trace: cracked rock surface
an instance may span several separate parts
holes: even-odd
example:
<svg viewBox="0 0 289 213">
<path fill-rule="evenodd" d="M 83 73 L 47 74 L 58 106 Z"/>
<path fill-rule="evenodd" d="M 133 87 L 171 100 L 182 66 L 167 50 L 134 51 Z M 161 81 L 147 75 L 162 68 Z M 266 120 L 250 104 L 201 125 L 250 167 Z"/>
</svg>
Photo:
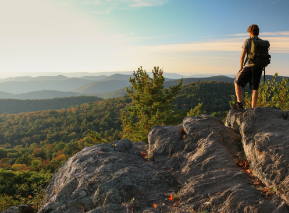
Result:
<svg viewBox="0 0 289 213">
<path fill-rule="evenodd" d="M 91 147 L 87 147 L 73 156 L 55 173 L 50 184 L 47 189 L 47 193 L 39 213 L 77 213 L 81 212 L 90 213 L 127 213 L 127 208 L 132 208 L 130 204 L 133 198 L 133 213 L 173 212 L 174 207 L 179 212 L 189 212 L 193 209 L 194 211 L 201 212 L 246 213 L 288 213 L 288 158 L 289 112 L 271 108 L 258 108 L 240 111 L 235 109 L 229 112 L 225 126 L 222 121 L 212 116 L 204 115 L 184 118 L 183 123 L 176 126 L 154 126 L 148 136 L 148 144 L 141 142 L 133 143 L 127 139 L 116 141 L 113 146 L 109 144 L 99 144 Z M 251 177 L 243 172 L 234 161 L 236 152 L 244 151 L 246 156 L 252 167 L 252 173 L 266 185 L 276 187 L 278 193 L 269 199 L 264 196 L 253 186 L 248 183 Z M 148 156 L 153 162 L 144 159 L 141 152 L 148 151 Z M 167 199 L 170 194 L 179 200 L 173 202 Z M 153 204 L 159 205 L 155 210 Z"/>
<path fill-rule="evenodd" d="M 280 198 L 276 196 L 271 200 L 267 199 L 256 189 L 247 183 L 250 179 L 245 173 L 241 171 L 234 161 L 234 154 L 239 148 L 241 138 L 233 129 L 225 127 L 223 123 L 218 119 L 214 117 L 205 115 L 194 117 L 189 117 L 185 118 L 181 126 L 173 127 L 168 126 L 154 127 L 149 136 L 149 153 L 154 156 L 155 164 L 173 168 L 174 174 L 177 180 L 183 183 L 182 187 L 178 193 L 180 200 L 179 206 L 181 210 L 192 209 L 202 212 L 206 210 L 209 212 L 258 212 L 262 213 L 283 212 L 288 212 L 287 205 Z M 183 132 L 175 130 L 183 128 Z"/>
<path fill-rule="evenodd" d="M 57 172 L 53 177 L 51 182 L 47 189 L 47 194 L 43 202 L 43 206 L 39 212 L 44 213 L 53 212 L 78 213 L 83 211 L 82 206 L 85 212 L 94 213 L 101 213 L 106 211 L 107 213 L 120 212 L 127 212 L 127 206 L 134 197 L 133 208 L 135 212 L 140 212 L 153 210 L 153 204 L 164 199 L 163 195 L 168 189 L 173 188 L 177 183 L 173 176 L 169 173 L 162 169 L 145 161 L 142 156 L 139 150 L 135 148 L 130 140 L 125 139 L 116 142 L 114 147 L 109 144 L 101 144 L 90 147 L 87 147 L 69 159 Z"/>
<path fill-rule="evenodd" d="M 247 109 L 246 111 L 240 112 L 237 110 L 230 110 L 226 123 L 226 126 L 233 127 L 240 132 L 242 139 L 242 143 L 246 156 L 252 167 L 252 173 L 260 179 L 266 186 L 275 188 L 277 195 L 287 202 L 289 205 L 289 117 L 289 113 L 273 107 L 269 107 L 267 108 L 261 108 Z M 243 122 L 236 122 L 241 121 Z"/>
</svg>

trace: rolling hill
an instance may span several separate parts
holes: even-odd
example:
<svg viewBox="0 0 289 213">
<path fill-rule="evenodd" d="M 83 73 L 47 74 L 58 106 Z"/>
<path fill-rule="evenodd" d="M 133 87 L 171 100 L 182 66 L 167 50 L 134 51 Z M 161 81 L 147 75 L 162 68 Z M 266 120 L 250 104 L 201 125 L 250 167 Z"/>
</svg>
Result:
<svg viewBox="0 0 289 213">
<path fill-rule="evenodd" d="M 183 85 L 186 85 L 193 82 L 204 81 L 218 81 L 229 82 L 233 82 L 234 80 L 235 79 L 224 76 L 212 76 L 214 77 L 202 78 L 184 78 L 183 81 Z M 126 86 L 125 88 L 123 88 L 113 91 L 101 93 L 95 93 L 91 94 L 100 97 L 104 99 L 110 98 L 114 98 L 121 97 L 127 94 L 126 90 Z M 178 84 L 179 82 L 179 80 L 171 80 L 169 81 L 165 81 L 164 85 L 164 89 L 165 88 L 171 87 Z"/>
<path fill-rule="evenodd" d="M 56 110 L 65 108 L 69 108 L 74 106 L 97 101 L 101 100 L 103 99 L 93 96 L 80 96 L 78 97 L 54 98 L 54 99 L 32 100 L 27 100 L 5 99 L 1 99 L 0 104 L 0 114 L 6 113 L 11 114 L 15 114 L 23 112 L 29 112 L 43 110 Z"/>
<path fill-rule="evenodd" d="M 131 75 L 125 75 L 119 74 L 116 74 L 109 76 L 103 79 L 103 81 L 116 80 L 122 80 L 129 81 L 130 77 L 134 78 L 133 77 L 135 76 Z"/>
<path fill-rule="evenodd" d="M 131 85 L 131 83 L 127 80 L 106 80 L 108 81 L 93 82 L 80 87 L 73 90 L 71 91 L 73 92 L 85 94 L 89 94 L 100 93 L 109 92 L 123 88 Z"/>
<path fill-rule="evenodd" d="M 3 92 L 0 91 L 0 99 L 18 99 L 22 100 L 27 99 L 45 99 L 58 98 L 76 96 L 81 96 L 81 94 L 72 92 L 65 92 L 53 90 L 40 90 L 42 91 L 28 92 L 29 93 L 14 94 Z"/>
<path fill-rule="evenodd" d="M 193 82 L 211 81 L 215 81 L 230 82 L 234 82 L 234 78 L 232 78 L 225 76 L 211 76 L 213 77 L 195 78 L 184 78 L 183 81 L 183 85 L 186 85 Z M 126 89 L 126 87 L 114 91 L 102 93 L 94 93 L 90 95 L 94 95 L 104 99 L 121 97 L 127 94 Z M 179 80 L 170 80 L 172 81 L 167 81 L 164 83 L 164 87 L 166 88 L 171 87 L 178 84 Z M 273 76 L 271 75 L 266 75 L 266 81 L 269 80 L 271 80 Z M 276 81 L 282 81 L 283 76 L 278 76 L 276 79 Z M 261 79 L 263 82 L 263 75 Z M 289 77 L 284 77 L 285 79 Z"/>
<path fill-rule="evenodd" d="M 35 77 L 27 76 L 11 77 L 4 79 L 0 79 L 0 83 L 12 81 L 17 81 L 21 82 L 28 81 L 36 81 L 53 80 L 64 80 L 69 78 L 63 75 L 58 75 L 56 76 L 41 76 Z"/>
<path fill-rule="evenodd" d="M 25 81 L 11 81 L 0 83 L 0 91 L 9 93 L 18 94 L 30 92 L 34 91 L 47 90 L 48 90 L 70 91 L 76 88 L 92 82 L 94 82 L 94 80 L 81 79 L 77 78 L 65 78 L 62 80 L 41 80 L 37 81 L 33 80 Z"/>
<path fill-rule="evenodd" d="M 101 75 L 99 76 L 88 76 L 78 77 L 81 79 L 92 80 L 97 81 L 101 81 L 109 76 L 105 75 Z"/>
</svg>

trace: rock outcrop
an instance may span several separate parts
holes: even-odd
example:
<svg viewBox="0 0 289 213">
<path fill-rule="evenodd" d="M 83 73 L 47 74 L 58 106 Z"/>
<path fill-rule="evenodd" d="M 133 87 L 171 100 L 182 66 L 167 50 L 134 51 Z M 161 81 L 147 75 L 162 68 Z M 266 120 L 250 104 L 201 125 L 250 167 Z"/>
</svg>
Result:
<svg viewBox="0 0 289 213">
<path fill-rule="evenodd" d="M 169 173 L 144 160 L 140 152 L 128 139 L 124 140 L 116 141 L 114 147 L 109 144 L 101 144 L 86 148 L 69 159 L 58 171 L 53 177 L 51 182 L 47 190 L 47 195 L 43 203 L 43 206 L 39 212 L 43 213 L 56 212 L 78 213 L 82 211 L 92 213 L 100 213 L 127 212 L 127 208 L 132 208 L 131 201 L 135 212 L 152 211 L 154 210 L 152 203 L 156 203 L 160 200 L 164 201 L 164 193 L 167 193 L 169 189 L 175 189 L 177 184 L 176 179 Z"/>
<path fill-rule="evenodd" d="M 176 179 L 184 183 L 178 194 L 180 198 L 179 208 L 183 210 L 188 209 L 192 209 L 201 211 L 206 210 L 210 212 L 258 212 L 262 213 L 283 212 L 288 212 L 286 205 L 278 196 L 269 201 L 256 189 L 247 183 L 251 179 L 236 166 L 234 153 L 238 152 L 241 138 L 233 129 L 225 127 L 223 123 L 218 119 L 214 117 L 205 115 L 194 117 L 189 117 L 185 118 L 181 126 L 173 127 L 166 126 L 154 127 L 149 136 L 149 153 L 154 156 L 155 165 L 165 165 L 165 167 L 172 167 Z"/>
<path fill-rule="evenodd" d="M 205 114 L 194 117 L 186 117 L 181 125 L 175 126 L 163 126 L 153 127 L 148 136 L 148 146 L 144 143 L 133 143 L 126 139 L 114 142 L 114 147 L 110 144 L 99 144 L 91 147 L 87 147 L 69 159 L 56 173 L 47 189 L 47 193 L 39 213 L 72 213 L 76 212 L 97 213 L 126 213 L 133 209 L 133 213 L 171 212 L 187 212 L 198 211 L 233 213 L 251 212 L 262 213 L 288 213 L 288 153 L 289 116 L 289 112 L 271 108 L 242 110 L 231 110 L 227 118 L 226 127 L 220 119 Z M 262 195 L 258 189 L 248 183 L 252 177 L 244 172 L 235 162 L 236 154 L 244 151 L 252 169 L 252 173 L 261 180 L 268 187 L 276 187 L 277 194 L 269 198 Z M 144 159 L 142 153 L 147 150 L 149 160 Z M 168 199 L 168 195 L 174 195 L 172 199 L 179 200 L 173 202 Z"/>
<path fill-rule="evenodd" d="M 31 206 L 23 204 L 22 204 L 18 206 L 13 206 L 2 212 L 3 213 L 33 213 L 35 212 L 33 208 Z"/>
<path fill-rule="evenodd" d="M 279 196 L 289 204 L 289 117 L 289 113 L 276 108 L 256 108 L 254 109 L 248 109 L 242 112 L 235 110 L 230 111 L 226 121 L 226 126 L 231 127 L 241 134 L 242 138 L 242 144 L 247 158 L 251 165 L 253 175 L 257 176 L 267 186 L 275 189 L 278 196 Z"/>
</svg>

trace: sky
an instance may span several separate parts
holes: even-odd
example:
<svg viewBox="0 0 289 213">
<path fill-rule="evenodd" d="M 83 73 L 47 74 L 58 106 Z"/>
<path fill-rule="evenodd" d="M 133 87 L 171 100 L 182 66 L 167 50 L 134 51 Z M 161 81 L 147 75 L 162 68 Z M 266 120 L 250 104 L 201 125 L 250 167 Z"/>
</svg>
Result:
<svg viewBox="0 0 289 213">
<path fill-rule="evenodd" d="M 158 66 L 168 73 L 176 73 L 189 76 L 197 74 L 230 75 L 235 75 L 240 68 L 240 57 L 244 40 L 249 37 L 246 29 L 252 24 L 258 24 L 260 31 L 259 37 L 270 42 L 270 53 L 273 59 L 266 69 L 266 74 L 276 74 L 289 76 L 289 0 L 245 0 L 241 1 L 219 0 L 94 0 L 0 0 L 0 75 L 11 75 L 15 73 L 35 72 L 40 74 L 46 72 L 91 72 L 132 71 L 141 66 L 147 71 L 151 71 L 154 66 Z"/>
</svg>

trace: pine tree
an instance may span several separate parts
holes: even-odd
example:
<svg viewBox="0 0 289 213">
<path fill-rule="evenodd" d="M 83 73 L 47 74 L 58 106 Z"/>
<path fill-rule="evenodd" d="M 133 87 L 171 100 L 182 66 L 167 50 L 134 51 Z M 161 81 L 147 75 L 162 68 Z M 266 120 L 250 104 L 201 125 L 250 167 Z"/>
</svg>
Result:
<svg viewBox="0 0 289 213">
<path fill-rule="evenodd" d="M 147 141 L 147 136 L 149 132 L 153 126 L 172 124 L 176 121 L 177 117 L 172 110 L 173 106 L 171 104 L 174 100 L 177 94 L 180 90 L 182 85 L 182 78 L 179 83 L 179 84 L 164 90 L 164 85 L 165 79 L 163 76 L 163 71 L 157 67 L 152 70 L 153 78 L 151 78 L 141 66 L 137 71 L 133 73 L 134 77 L 129 79 L 133 87 L 127 89 L 127 93 L 132 99 L 132 104 L 127 108 L 127 112 L 123 112 L 122 118 L 123 138 L 127 138 L 133 141 Z"/>
</svg>

